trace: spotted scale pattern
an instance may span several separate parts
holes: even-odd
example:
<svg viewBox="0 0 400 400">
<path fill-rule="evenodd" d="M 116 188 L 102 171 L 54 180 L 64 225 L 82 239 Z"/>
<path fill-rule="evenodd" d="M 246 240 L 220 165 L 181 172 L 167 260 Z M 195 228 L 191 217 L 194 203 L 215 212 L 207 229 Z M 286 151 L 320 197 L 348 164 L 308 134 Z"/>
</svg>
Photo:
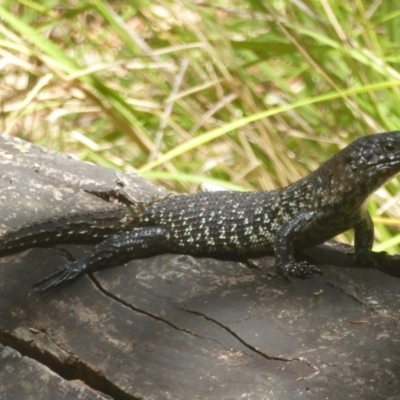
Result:
<svg viewBox="0 0 400 400">
<path fill-rule="evenodd" d="M 272 250 L 274 232 L 270 228 L 273 217 L 273 209 L 277 209 L 278 192 L 262 193 L 218 192 L 220 193 L 202 193 L 188 196 L 184 195 L 158 203 L 147 209 L 140 219 L 137 226 L 157 226 L 166 229 L 167 247 L 174 252 L 196 254 L 214 254 L 227 253 L 238 254 L 266 252 Z"/>
</svg>

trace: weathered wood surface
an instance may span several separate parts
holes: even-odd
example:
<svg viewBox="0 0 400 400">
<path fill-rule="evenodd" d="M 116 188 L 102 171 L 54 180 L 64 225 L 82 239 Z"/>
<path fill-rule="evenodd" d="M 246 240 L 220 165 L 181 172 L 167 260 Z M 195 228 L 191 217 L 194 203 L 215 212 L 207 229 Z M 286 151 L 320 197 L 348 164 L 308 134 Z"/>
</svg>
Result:
<svg viewBox="0 0 400 400">
<path fill-rule="evenodd" d="M 400 280 L 378 271 L 354 268 L 350 259 L 340 252 L 324 249 L 314 250 L 314 257 L 334 265 L 324 265 L 322 277 L 287 284 L 274 274 L 273 258 L 264 258 L 247 264 L 176 255 L 164 255 L 131 262 L 127 265 L 99 272 L 43 298 L 32 292 L 31 285 L 70 257 L 79 257 L 91 250 L 91 246 L 60 245 L 49 249 L 32 249 L 0 259 L 0 399 L 262 399 L 400 399 L 400 328 Z M 146 199 L 163 192 L 136 177 L 85 164 L 64 156 L 46 151 L 12 138 L 1 136 L 0 141 L 0 226 L 2 234 L 35 221 L 58 218 L 78 218 L 80 213 L 97 213 L 104 209 L 117 218 L 123 213 L 126 201 Z"/>
</svg>

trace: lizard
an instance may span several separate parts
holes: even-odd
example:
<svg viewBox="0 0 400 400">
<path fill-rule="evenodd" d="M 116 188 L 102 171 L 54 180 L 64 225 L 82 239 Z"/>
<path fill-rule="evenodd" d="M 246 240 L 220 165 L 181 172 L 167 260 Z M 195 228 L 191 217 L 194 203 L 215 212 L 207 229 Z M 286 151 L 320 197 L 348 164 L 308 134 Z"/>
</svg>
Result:
<svg viewBox="0 0 400 400">
<path fill-rule="evenodd" d="M 35 285 L 36 290 L 44 292 L 76 279 L 86 273 L 116 266 L 136 258 L 141 258 L 166 253 L 186 254 L 196 256 L 243 258 L 255 257 L 274 253 L 277 273 L 287 279 L 291 277 L 306 278 L 322 272 L 318 267 L 306 261 L 296 261 L 294 253 L 303 249 L 321 244 L 341 233 L 351 229 L 355 232 L 354 246 L 355 260 L 359 265 L 379 268 L 372 251 L 374 236 L 374 225 L 366 207 L 368 197 L 386 182 L 400 172 L 400 130 L 365 136 L 357 139 L 340 151 L 309 175 L 283 188 L 270 191 L 239 192 L 223 191 L 170 195 L 141 206 L 138 213 L 125 231 L 98 238 L 100 242 L 87 257 L 63 265 Z M 9 240 L 1 249 L 13 249 L 13 240 Z M 18 236 L 14 243 L 22 242 Z M 29 240 L 22 243 L 27 247 Z M 62 241 L 61 234 L 56 240 Z"/>
</svg>

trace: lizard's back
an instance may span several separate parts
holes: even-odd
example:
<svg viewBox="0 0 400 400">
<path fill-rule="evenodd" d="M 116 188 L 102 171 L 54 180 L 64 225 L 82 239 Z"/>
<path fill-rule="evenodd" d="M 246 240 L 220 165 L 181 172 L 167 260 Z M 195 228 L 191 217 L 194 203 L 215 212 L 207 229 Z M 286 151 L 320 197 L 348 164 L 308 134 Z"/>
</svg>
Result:
<svg viewBox="0 0 400 400">
<path fill-rule="evenodd" d="M 241 254 L 258 254 L 272 251 L 277 225 L 279 190 L 270 192 L 218 192 L 218 195 L 214 192 L 177 196 L 154 204 L 146 210 L 139 220 L 137 226 L 155 226 L 165 228 L 167 232 L 168 245 L 171 252 L 179 252 L 186 253 L 185 249 L 190 249 L 190 254 L 218 254 L 222 253 Z"/>
</svg>

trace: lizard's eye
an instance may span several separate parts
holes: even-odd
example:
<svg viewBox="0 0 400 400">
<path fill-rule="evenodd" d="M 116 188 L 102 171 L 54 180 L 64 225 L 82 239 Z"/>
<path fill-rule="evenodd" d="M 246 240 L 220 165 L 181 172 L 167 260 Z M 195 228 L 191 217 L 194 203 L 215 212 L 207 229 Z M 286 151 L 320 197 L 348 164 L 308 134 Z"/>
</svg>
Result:
<svg viewBox="0 0 400 400">
<path fill-rule="evenodd" d="M 389 143 L 387 143 L 382 145 L 383 150 L 388 153 L 392 153 L 396 151 L 397 150 L 397 146 L 393 145 L 395 144 Z"/>
</svg>

